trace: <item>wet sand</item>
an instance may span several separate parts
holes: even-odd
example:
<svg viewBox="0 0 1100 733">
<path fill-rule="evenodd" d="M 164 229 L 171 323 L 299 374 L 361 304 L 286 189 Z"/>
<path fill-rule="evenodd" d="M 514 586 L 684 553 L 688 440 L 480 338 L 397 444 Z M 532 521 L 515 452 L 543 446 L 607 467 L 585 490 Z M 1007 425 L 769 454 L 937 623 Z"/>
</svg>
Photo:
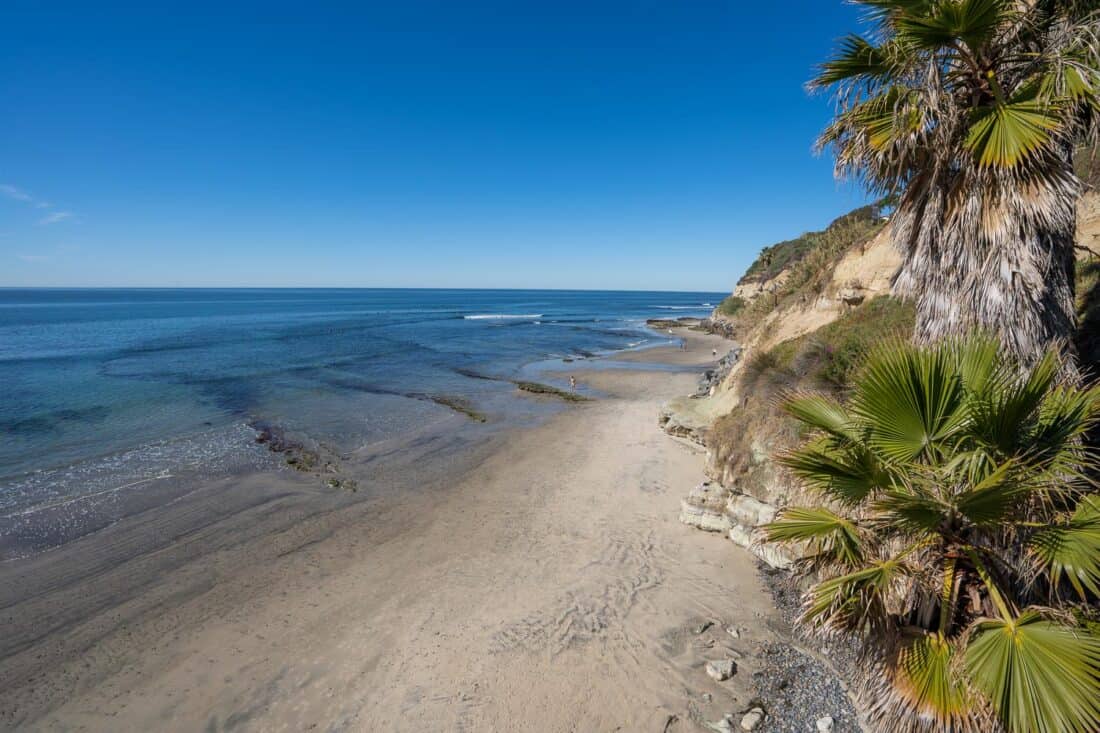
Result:
<svg viewBox="0 0 1100 733">
<path fill-rule="evenodd" d="M 748 708 L 759 644 L 773 640 L 776 612 L 748 554 L 677 522 L 679 498 L 701 478 L 703 455 L 657 428 L 657 409 L 666 398 L 691 392 L 698 374 L 646 371 L 637 361 L 707 366 L 716 339 L 683 331 L 690 349 L 658 348 L 619 357 L 636 362 L 625 369 L 571 370 L 602 399 L 570 406 L 535 427 L 511 431 L 470 445 L 443 445 L 430 437 L 383 460 L 363 460 L 353 468 L 401 488 L 362 499 L 285 471 L 207 485 L 173 505 L 0 570 L 0 615 L 6 627 L 0 650 L 0 727 L 24 730 L 666 731 L 699 729 L 697 723 Z M 724 683 L 706 676 L 704 661 L 728 656 L 740 655 L 738 674 Z"/>
</svg>

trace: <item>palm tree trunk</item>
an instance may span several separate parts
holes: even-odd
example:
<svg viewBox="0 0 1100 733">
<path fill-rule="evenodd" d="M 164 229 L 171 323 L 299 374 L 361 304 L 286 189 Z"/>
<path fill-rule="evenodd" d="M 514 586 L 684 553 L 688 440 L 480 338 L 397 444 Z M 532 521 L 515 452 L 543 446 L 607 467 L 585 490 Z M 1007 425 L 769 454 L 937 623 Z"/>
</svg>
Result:
<svg viewBox="0 0 1100 733">
<path fill-rule="evenodd" d="M 894 241 L 903 254 L 903 264 L 893 286 L 896 294 L 915 301 L 917 314 L 913 340 L 921 344 L 979 331 L 997 336 L 1009 353 L 1030 366 L 1053 346 L 1067 355 L 1067 372 L 1075 374 L 1073 338 L 1076 330 L 1075 289 L 1076 180 L 1069 176 L 1072 192 L 1060 185 L 1026 188 L 1018 183 L 1010 192 L 1003 188 L 995 206 L 977 183 L 960 195 L 960 184 L 945 192 L 946 186 L 926 187 L 920 200 L 901 201 L 894 219 Z"/>
</svg>

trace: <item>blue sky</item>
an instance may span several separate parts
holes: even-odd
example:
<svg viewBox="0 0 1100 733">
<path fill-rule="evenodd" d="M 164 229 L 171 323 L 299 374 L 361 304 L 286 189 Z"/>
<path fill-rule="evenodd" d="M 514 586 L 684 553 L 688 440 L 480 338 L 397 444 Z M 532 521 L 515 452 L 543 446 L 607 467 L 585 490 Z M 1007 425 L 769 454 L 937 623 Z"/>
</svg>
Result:
<svg viewBox="0 0 1100 733">
<path fill-rule="evenodd" d="M 858 186 L 834 182 L 830 157 L 812 155 L 812 141 L 832 111 L 829 99 L 808 96 L 802 85 L 844 32 L 856 27 L 857 10 L 836 0 L 775 2 L 471 2 L 133 4 L 4 1 L 0 16 L 0 285 L 545 287 L 728 290 L 762 246 L 819 227 L 866 200 Z"/>
</svg>

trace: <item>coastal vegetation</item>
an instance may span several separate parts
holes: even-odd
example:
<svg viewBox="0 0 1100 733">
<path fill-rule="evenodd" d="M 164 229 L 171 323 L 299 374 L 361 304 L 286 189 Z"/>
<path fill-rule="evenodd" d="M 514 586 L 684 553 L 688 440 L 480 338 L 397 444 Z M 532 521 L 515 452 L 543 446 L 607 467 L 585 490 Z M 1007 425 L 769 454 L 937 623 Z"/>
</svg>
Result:
<svg viewBox="0 0 1100 733">
<path fill-rule="evenodd" d="M 866 9 L 874 27 L 867 36 L 850 35 L 835 56 L 824 64 L 811 86 L 834 93 L 840 109 L 818 143 L 835 151 L 837 174 L 854 176 L 872 190 L 897 202 L 891 223 L 892 237 L 904 256 L 895 291 L 916 303 L 915 339 L 926 343 L 980 329 L 995 334 L 1009 351 L 1025 363 L 1034 363 L 1053 345 L 1071 345 L 1075 325 L 1074 272 L 1075 205 L 1082 189 L 1074 170 L 1076 146 L 1095 143 L 1100 132 L 1100 39 L 1095 2 L 1084 0 L 854 0 Z"/>
<path fill-rule="evenodd" d="M 816 633 L 856 638 L 865 663 L 859 666 L 860 697 L 875 731 L 1069 731 L 1083 733 L 1100 728 L 1100 635 L 1095 600 L 1100 593 L 1100 497 L 1091 478 L 1098 457 L 1083 441 L 1100 414 L 1100 389 L 1060 385 L 1061 356 L 1051 350 L 1025 371 L 993 338 L 970 338 L 922 348 L 898 341 L 876 348 L 858 373 L 847 400 L 807 390 L 790 394 L 782 408 L 812 433 L 807 442 L 778 458 L 819 501 L 813 505 L 785 507 L 762 531 L 769 542 L 798 545 L 802 555 L 797 567 L 811 582 L 800 621 Z"/>
<path fill-rule="evenodd" d="M 891 296 L 880 296 L 813 332 L 781 343 L 747 358 L 741 372 L 738 389 L 745 396 L 741 405 L 718 418 L 709 428 L 706 441 L 714 463 L 742 491 L 759 496 L 768 496 L 767 487 L 775 482 L 775 465 L 766 457 L 771 451 L 793 447 L 803 434 L 798 422 L 781 409 L 778 399 L 782 394 L 797 390 L 818 390 L 839 398 L 848 392 L 853 371 L 877 342 L 910 333 L 913 325 L 913 307 Z"/>
<path fill-rule="evenodd" d="M 805 233 L 797 238 L 764 248 L 738 284 L 755 284 L 761 289 L 761 295 L 748 302 L 726 304 L 725 308 L 718 311 L 728 316 L 742 315 L 751 320 L 787 305 L 805 304 L 821 293 L 828 279 L 832 266 L 843 255 L 854 247 L 864 245 L 884 227 L 884 221 L 877 206 L 866 206 L 854 210 L 831 222 L 824 230 Z"/>
<path fill-rule="evenodd" d="M 735 295 L 730 295 L 723 299 L 716 308 L 718 312 L 725 316 L 730 317 L 737 315 L 746 305 L 746 301 L 742 298 Z"/>
<path fill-rule="evenodd" d="M 703 437 L 729 537 L 778 567 L 792 561 L 805 596 L 800 623 L 808 633 L 852 640 L 862 658 L 850 671 L 870 729 L 887 733 L 1100 731 L 1100 494 L 1096 494 L 1099 395 L 1094 383 L 1100 351 L 1100 197 L 1086 194 L 1100 186 L 1100 13 L 1095 2 L 982 0 L 858 0 L 874 26 L 866 37 L 849 36 L 811 85 L 835 93 L 838 113 L 818 142 L 835 153 L 837 173 L 861 181 L 885 209 L 858 209 L 822 230 L 767 247 L 708 322 L 712 329 L 741 341 L 743 358 L 695 406 L 685 405 L 667 424 L 693 426 L 709 415 Z M 892 260 L 881 246 L 890 240 L 902 257 Z"/>
</svg>

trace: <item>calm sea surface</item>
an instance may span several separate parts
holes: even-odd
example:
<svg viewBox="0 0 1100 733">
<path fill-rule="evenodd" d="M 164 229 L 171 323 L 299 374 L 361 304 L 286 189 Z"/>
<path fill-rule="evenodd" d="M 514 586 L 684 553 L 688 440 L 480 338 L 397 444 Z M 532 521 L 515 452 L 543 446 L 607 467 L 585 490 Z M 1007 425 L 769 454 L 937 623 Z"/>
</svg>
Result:
<svg viewBox="0 0 1100 733">
<path fill-rule="evenodd" d="M 449 413 L 430 396 L 459 396 L 494 418 L 520 402 L 509 384 L 475 376 L 516 377 L 529 364 L 549 359 L 582 358 L 664 340 L 644 327 L 646 317 L 704 316 L 723 295 L 716 293 L 334 289 L 143 290 L 0 289 L 0 515 L 9 515 L 70 496 L 106 491 L 119 484 L 186 467 L 225 470 L 259 460 L 251 425 L 258 421 L 277 424 L 346 449 L 401 434 Z"/>
</svg>

